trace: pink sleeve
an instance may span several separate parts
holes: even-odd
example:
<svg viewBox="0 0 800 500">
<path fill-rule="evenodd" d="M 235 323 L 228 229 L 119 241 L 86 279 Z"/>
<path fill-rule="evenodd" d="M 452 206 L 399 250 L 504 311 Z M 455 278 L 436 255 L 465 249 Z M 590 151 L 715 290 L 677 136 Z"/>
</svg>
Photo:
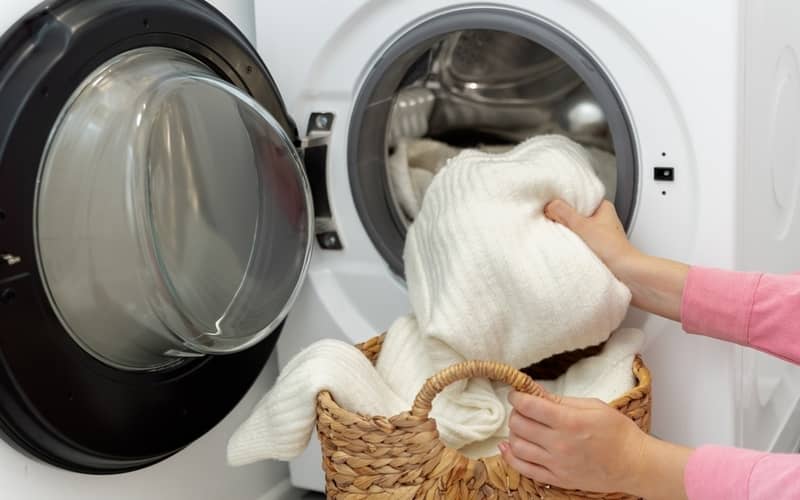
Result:
<svg viewBox="0 0 800 500">
<path fill-rule="evenodd" d="M 692 267 L 687 277 L 682 298 L 681 319 L 684 330 L 752 347 L 792 362 L 800 363 L 800 275 L 776 275 L 727 271 Z M 785 455 L 714 446 L 700 447 L 692 454 L 686 467 L 684 481 L 689 500 L 746 500 L 784 500 L 800 498 L 800 455 Z"/>
<path fill-rule="evenodd" d="M 716 446 L 706 446 L 697 449 L 690 457 L 685 470 L 684 482 L 688 500 L 787 500 L 800 498 L 800 455 L 776 454 Z"/>
<path fill-rule="evenodd" d="M 739 272 L 693 267 L 688 274 L 682 297 L 681 318 L 684 330 L 690 333 L 705 335 L 751 347 L 795 363 L 800 363 L 800 274 L 778 275 Z"/>
</svg>

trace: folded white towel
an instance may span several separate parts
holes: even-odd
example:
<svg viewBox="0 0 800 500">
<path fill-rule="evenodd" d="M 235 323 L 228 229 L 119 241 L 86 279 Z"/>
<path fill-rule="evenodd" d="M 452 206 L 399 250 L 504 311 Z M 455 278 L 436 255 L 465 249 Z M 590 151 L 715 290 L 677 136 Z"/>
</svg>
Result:
<svg viewBox="0 0 800 500">
<path fill-rule="evenodd" d="M 435 176 L 417 218 L 408 233 L 404 257 L 413 315 L 398 319 L 389 330 L 375 367 L 352 346 L 331 339 L 315 343 L 289 361 L 274 386 L 228 443 L 228 460 L 235 466 L 266 458 L 289 459 L 302 452 L 314 428 L 316 394 L 328 389 L 340 406 L 361 414 L 390 416 L 409 409 L 417 392 L 428 377 L 451 364 L 468 359 L 488 359 L 523 367 L 557 353 L 596 344 L 606 340 L 623 318 L 631 296 L 574 233 L 543 218 L 543 204 L 556 197 L 564 199 L 588 216 L 603 198 L 603 187 L 592 170 L 587 152 L 567 138 L 549 136 L 532 139 L 505 153 L 496 155 L 474 151 L 463 151 Z M 507 387 L 483 379 L 455 383 L 435 399 L 432 412 L 444 442 L 472 456 L 487 455 L 490 445 L 507 436 Z M 599 357 L 583 361 L 548 386 L 556 392 L 605 398 L 623 393 L 633 385 L 629 361 L 640 345 L 640 337 L 622 330 L 613 336 Z"/>
</svg>

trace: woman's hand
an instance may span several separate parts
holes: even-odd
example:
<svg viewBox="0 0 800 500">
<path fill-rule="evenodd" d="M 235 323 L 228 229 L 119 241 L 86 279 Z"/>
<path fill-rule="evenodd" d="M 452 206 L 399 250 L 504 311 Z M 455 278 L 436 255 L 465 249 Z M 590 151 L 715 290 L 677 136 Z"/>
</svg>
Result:
<svg viewBox="0 0 800 500">
<path fill-rule="evenodd" d="M 682 295 L 689 267 L 684 264 L 643 254 L 629 242 L 613 205 L 605 200 L 591 217 L 583 217 L 563 200 L 554 200 L 545 206 L 545 215 L 552 220 L 564 225 L 578 235 L 587 245 L 605 264 L 615 276 L 629 287 L 632 293 L 632 304 L 646 311 L 679 321 Z"/>
<path fill-rule="evenodd" d="M 503 458 L 509 465 L 522 474 L 542 483 L 566 488 L 605 493 L 621 492 L 644 497 L 649 500 L 686 498 L 683 483 L 683 470 L 691 450 L 659 441 L 642 432 L 633 421 L 599 400 L 550 396 L 543 398 L 512 391 L 508 398 L 515 409 L 510 418 L 510 439 L 499 446 Z"/>
<path fill-rule="evenodd" d="M 630 261 L 644 257 L 628 240 L 624 229 L 613 204 L 605 199 L 591 217 L 584 217 L 577 212 L 572 207 L 562 200 L 554 200 L 545 206 L 545 215 L 550 219 L 567 227 L 579 236 L 598 256 L 615 275 L 619 276 L 624 273 L 625 267 Z"/>
</svg>

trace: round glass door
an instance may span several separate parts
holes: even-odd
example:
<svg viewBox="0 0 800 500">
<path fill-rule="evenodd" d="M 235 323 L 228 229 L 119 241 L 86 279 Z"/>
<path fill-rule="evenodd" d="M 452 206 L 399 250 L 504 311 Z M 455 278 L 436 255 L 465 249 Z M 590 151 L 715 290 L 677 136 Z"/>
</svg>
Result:
<svg viewBox="0 0 800 500">
<path fill-rule="evenodd" d="M 237 352 L 255 344 L 271 333 L 285 317 L 296 296 L 307 269 L 313 237 L 313 218 L 310 193 L 300 158 L 289 138 L 271 115 L 245 93 L 221 79 L 201 61 L 176 50 L 150 47 L 126 52 L 107 62 L 84 81 L 61 112 L 42 159 L 36 202 L 35 230 L 38 260 L 50 299 L 64 327 L 85 350 L 108 365 L 127 370 L 152 370 L 171 365 L 184 357 Z"/>
</svg>

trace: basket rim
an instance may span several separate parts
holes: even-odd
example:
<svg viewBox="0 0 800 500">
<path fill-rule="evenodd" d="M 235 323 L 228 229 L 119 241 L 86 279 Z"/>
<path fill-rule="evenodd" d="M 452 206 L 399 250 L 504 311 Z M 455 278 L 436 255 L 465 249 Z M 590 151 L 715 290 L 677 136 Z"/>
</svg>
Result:
<svg viewBox="0 0 800 500">
<path fill-rule="evenodd" d="M 395 421 L 401 419 L 405 421 L 410 417 L 418 419 L 419 423 L 429 420 L 435 421 L 434 417 L 421 418 L 411 416 L 411 406 L 406 410 L 398 414 L 389 416 L 379 415 L 367 415 L 355 412 L 340 406 L 329 391 L 320 391 L 317 396 L 317 404 L 324 406 L 345 414 L 351 419 L 367 425 L 372 424 L 384 427 L 389 424 L 394 428 Z M 632 366 L 632 372 L 636 380 L 636 385 L 617 398 L 607 404 L 618 411 L 626 406 L 633 400 L 641 399 L 649 395 L 652 389 L 652 380 L 650 371 L 643 361 L 641 354 L 635 354 Z M 438 426 L 436 432 L 438 436 Z"/>
</svg>

